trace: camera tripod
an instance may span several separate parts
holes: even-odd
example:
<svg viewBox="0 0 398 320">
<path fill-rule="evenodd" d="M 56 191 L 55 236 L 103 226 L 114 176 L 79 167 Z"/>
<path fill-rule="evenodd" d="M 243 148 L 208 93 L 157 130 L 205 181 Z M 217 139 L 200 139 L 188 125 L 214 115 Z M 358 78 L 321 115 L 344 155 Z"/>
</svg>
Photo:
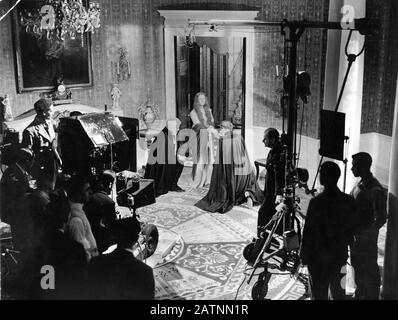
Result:
<svg viewBox="0 0 398 320">
<path fill-rule="evenodd" d="M 268 272 L 269 260 L 275 256 L 282 256 L 283 260 L 280 267 L 281 269 L 285 269 L 291 260 L 293 264 L 292 271 L 293 273 L 299 265 L 299 252 L 301 241 L 301 229 L 300 222 L 296 215 L 297 211 L 301 208 L 298 207 L 299 198 L 294 196 L 292 188 L 285 188 L 283 200 L 276 208 L 276 212 L 266 226 L 260 228 L 262 229 L 259 238 L 247 246 L 244 251 L 244 256 L 249 264 L 253 266 L 252 272 L 247 282 L 249 285 L 257 269 L 262 267 L 264 270 L 259 276 L 258 280 L 253 287 L 252 292 L 252 299 L 257 300 L 265 299 L 268 289 L 268 283 L 272 275 Z M 274 250 L 271 246 L 275 246 L 276 232 L 281 222 L 283 229 L 283 243 L 278 242 L 277 246 Z"/>
</svg>

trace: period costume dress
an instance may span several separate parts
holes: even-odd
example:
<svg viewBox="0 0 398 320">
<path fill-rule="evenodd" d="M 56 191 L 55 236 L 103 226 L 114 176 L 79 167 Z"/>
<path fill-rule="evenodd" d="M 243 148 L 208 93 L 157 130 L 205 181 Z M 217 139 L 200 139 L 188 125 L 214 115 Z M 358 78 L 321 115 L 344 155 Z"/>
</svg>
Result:
<svg viewBox="0 0 398 320">
<path fill-rule="evenodd" d="M 212 165 L 214 161 L 214 144 L 213 142 L 214 134 L 213 130 L 214 120 L 210 109 L 210 117 L 207 116 L 203 106 L 197 112 L 194 108 L 189 114 L 193 124 L 192 129 L 196 132 L 197 142 L 197 148 L 193 155 L 193 166 L 192 171 L 193 187 L 202 187 L 210 183 L 212 169 Z"/>
<path fill-rule="evenodd" d="M 206 211 L 224 213 L 232 209 L 234 205 L 239 205 L 246 202 L 248 196 L 252 199 L 254 204 L 260 204 L 263 200 L 262 192 L 257 182 L 253 167 L 250 162 L 243 139 L 240 134 L 229 133 L 219 139 L 219 146 L 216 159 L 213 168 L 210 187 L 208 194 L 194 205 Z"/>
</svg>

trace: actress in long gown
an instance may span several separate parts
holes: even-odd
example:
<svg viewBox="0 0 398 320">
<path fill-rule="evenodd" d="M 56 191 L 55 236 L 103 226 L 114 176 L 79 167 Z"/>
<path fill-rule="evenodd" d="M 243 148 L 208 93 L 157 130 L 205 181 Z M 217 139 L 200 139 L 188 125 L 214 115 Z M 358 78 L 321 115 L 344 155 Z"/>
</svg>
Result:
<svg viewBox="0 0 398 320">
<path fill-rule="evenodd" d="M 239 205 L 245 202 L 252 204 L 260 204 L 263 200 L 263 194 L 257 182 L 253 166 L 250 162 L 245 146 L 244 141 L 241 135 L 232 131 L 232 123 L 224 121 L 219 140 L 217 156 L 216 160 L 213 166 L 210 188 L 206 196 L 194 205 L 206 211 L 213 212 L 225 213 L 231 210 L 235 205 Z"/>
<path fill-rule="evenodd" d="M 206 95 L 200 92 L 195 95 L 193 108 L 189 115 L 193 123 L 192 129 L 196 132 L 197 142 L 197 150 L 193 157 L 192 179 L 193 179 L 192 187 L 199 188 L 210 184 L 214 159 L 214 150 L 213 141 L 216 131 L 214 128 L 214 119 Z"/>
</svg>

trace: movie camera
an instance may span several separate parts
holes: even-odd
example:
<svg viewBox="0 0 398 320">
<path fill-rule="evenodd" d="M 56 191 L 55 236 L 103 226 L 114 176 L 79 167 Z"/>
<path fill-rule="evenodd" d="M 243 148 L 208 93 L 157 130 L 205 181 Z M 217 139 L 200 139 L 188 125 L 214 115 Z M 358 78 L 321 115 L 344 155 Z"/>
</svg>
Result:
<svg viewBox="0 0 398 320">
<path fill-rule="evenodd" d="M 138 240 L 134 248 L 134 253 L 137 258 L 143 260 L 153 255 L 157 248 L 159 237 L 159 233 L 157 227 L 152 224 L 146 223 L 140 219 L 140 216 L 136 213 L 136 209 L 155 203 L 155 195 L 152 181 L 142 179 L 140 175 L 137 173 L 126 170 L 116 174 L 116 196 L 114 200 L 117 204 L 118 217 L 121 219 L 133 217 L 139 221 L 141 228 Z"/>
<path fill-rule="evenodd" d="M 115 181 L 111 197 L 116 203 L 116 215 L 118 219 L 137 219 L 141 226 L 141 232 L 135 250 L 136 257 L 143 260 L 149 257 L 156 251 L 159 235 L 157 226 L 143 222 L 136 213 L 136 209 L 154 203 L 156 199 L 150 182 L 141 181 L 141 177 L 132 171 L 136 170 L 136 141 L 139 131 L 137 119 L 117 117 L 109 113 L 92 113 L 73 117 L 61 118 L 59 128 L 59 139 L 61 154 L 64 164 L 63 169 L 65 173 L 73 174 L 92 175 L 96 181 L 102 173 L 109 171 L 114 177 Z"/>
</svg>

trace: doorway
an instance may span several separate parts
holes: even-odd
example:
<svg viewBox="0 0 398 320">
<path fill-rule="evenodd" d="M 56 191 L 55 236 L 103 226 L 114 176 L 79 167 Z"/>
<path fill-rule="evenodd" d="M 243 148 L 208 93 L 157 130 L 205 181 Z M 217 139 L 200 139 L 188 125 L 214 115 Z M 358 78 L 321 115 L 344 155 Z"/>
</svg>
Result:
<svg viewBox="0 0 398 320">
<path fill-rule="evenodd" d="M 228 120 L 232 122 L 235 130 L 240 130 L 244 136 L 245 94 L 246 38 L 208 37 L 196 37 L 195 43 L 188 45 L 184 36 L 174 36 L 176 76 L 176 115 L 181 121 L 181 128 L 190 128 L 192 124 L 189 114 L 192 109 L 195 95 L 199 92 L 203 92 L 207 95 L 213 114 L 216 126 L 220 125 L 221 121 Z"/>
</svg>

